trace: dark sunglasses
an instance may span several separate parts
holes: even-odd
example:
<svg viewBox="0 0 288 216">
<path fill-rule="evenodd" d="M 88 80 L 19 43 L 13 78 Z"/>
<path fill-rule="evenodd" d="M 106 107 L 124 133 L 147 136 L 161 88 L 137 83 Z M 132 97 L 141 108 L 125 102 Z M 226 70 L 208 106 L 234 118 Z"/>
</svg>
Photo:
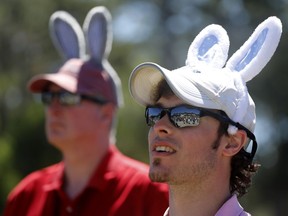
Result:
<svg viewBox="0 0 288 216">
<path fill-rule="evenodd" d="M 237 127 L 238 129 L 243 130 L 247 133 L 247 135 L 253 142 L 251 153 L 246 152 L 252 160 L 257 150 L 257 143 L 254 134 L 241 124 L 235 122 L 228 117 L 225 113 L 220 114 L 220 113 L 210 111 L 206 109 L 185 105 L 181 105 L 174 107 L 170 108 L 166 108 L 151 106 L 146 107 L 145 114 L 146 121 L 147 125 L 151 127 L 164 116 L 167 115 L 171 123 L 177 128 L 181 128 L 193 126 L 194 127 L 200 125 L 200 118 L 205 116 L 209 116 L 214 118 L 220 121 Z"/>
<path fill-rule="evenodd" d="M 102 105 L 108 102 L 103 100 L 92 96 L 76 94 L 65 91 L 60 91 L 62 92 L 42 92 L 41 95 L 41 100 L 44 105 L 51 105 L 51 104 L 56 97 L 58 101 L 61 105 L 68 106 L 72 106 L 80 104 L 81 100 L 83 99 L 88 100 L 101 105 Z"/>
<path fill-rule="evenodd" d="M 217 119 L 218 120 L 222 120 L 223 116 L 217 113 L 196 107 L 189 106 L 183 105 L 182 105 L 170 108 L 155 107 L 149 106 L 147 107 L 145 112 L 146 122 L 148 126 L 152 126 L 164 116 L 167 114 L 170 121 L 175 127 L 180 128 L 192 126 L 198 126 L 200 123 L 200 118 L 206 116 L 210 116 Z"/>
</svg>

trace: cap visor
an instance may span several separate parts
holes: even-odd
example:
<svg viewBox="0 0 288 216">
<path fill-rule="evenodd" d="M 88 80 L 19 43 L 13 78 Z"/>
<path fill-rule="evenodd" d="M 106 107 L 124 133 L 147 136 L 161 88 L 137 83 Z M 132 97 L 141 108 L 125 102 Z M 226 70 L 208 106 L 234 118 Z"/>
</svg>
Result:
<svg viewBox="0 0 288 216">
<path fill-rule="evenodd" d="M 219 105 L 212 100 L 213 96 L 212 94 L 210 97 L 209 92 L 204 92 L 204 87 L 206 82 L 207 76 L 203 77 L 199 74 L 193 72 L 189 66 L 185 66 L 175 70 L 171 71 L 164 68 L 154 63 L 147 62 L 139 65 L 132 72 L 130 79 L 130 92 L 132 96 L 138 103 L 144 106 L 151 105 L 155 104 L 156 101 L 153 101 L 153 95 L 155 95 L 156 88 L 159 82 L 164 78 L 176 96 L 184 101 L 188 104 L 195 106 L 203 107 L 213 109 L 219 109 L 221 105 Z M 199 82 L 201 85 L 200 87 Z"/>
<path fill-rule="evenodd" d="M 38 93 L 44 91 L 47 87 L 48 83 L 53 83 L 66 90 L 70 92 L 71 92 L 75 93 L 77 89 L 77 83 L 76 78 L 70 75 L 62 74 L 56 73 L 58 74 L 50 74 L 38 75 L 32 78 L 28 83 L 28 88 L 31 92 L 36 93 Z"/>
</svg>

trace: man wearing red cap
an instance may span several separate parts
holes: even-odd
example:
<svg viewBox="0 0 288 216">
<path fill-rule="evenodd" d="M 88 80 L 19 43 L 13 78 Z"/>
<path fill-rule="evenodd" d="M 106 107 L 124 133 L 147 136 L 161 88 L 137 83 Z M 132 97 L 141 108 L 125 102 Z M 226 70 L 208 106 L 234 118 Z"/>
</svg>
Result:
<svg viewBox="0 0 288 216">
<path fill-rule="evenodd" d="M 15 187 L 9 195 L 3 216 L 30 215 L 72 215 L 125 216 L 129 215 L 138 216 L 154 216 L 163 214 L 168 205 L 168 196 L 166 184 L 152 183 L 148 176 L 148 166 L 125 156 L 118 151 L 115 145 L 115 122 L 117 109 L 121 104 L 121 89 L 119 78 L 106 59 L 105 52 L 98 54 L 106 49 L 107 43 L 102 42 L 104 48 L 95 50 L 90 43 L 90 58 L 84 58 L 78 56 L 69 55 L 68 60 L 56 73 L 38 75 L 32 78 L 28 85 L 30 91 L 34 93 L 40 93 L 42 101 L 45 106 L 46 126 L 46 132 L 48 140 L 51 144 L 61 151 L 63 158 L 61 162 L 30 174 Z M 72 41 L 78 37 L 78 46 L 81 38 L 77 29 L 69 16 L 62 12 L 53 18 L 55 28 L 71 27 L 70 35 L 63 35 L 61 40 L 61 30 L 57 35 L 63 49 L 67 48 L 66 53 L 72 53 L 73 43 L 64 45 L 66 41 Z M 93 9 L 87 16 L 88 38 L 92 38 L 90 28 L 99 29 L 96 22 L 100 22 L 101 27 L 105 26 L 108 12 L 102 7 Z M 99 38 L 108 38 L 107 32 L 100 32 Z M 71 33 L 75 33 L 74 38 Z"/>
</svg>

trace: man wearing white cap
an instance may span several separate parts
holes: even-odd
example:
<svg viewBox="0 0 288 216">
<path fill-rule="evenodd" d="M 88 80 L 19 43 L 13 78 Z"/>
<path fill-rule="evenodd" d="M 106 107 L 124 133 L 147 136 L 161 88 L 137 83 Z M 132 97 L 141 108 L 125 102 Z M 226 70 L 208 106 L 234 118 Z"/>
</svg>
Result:
<svg viewBox="0 0 288 216">
<path fill-rule="evenodd" d="M 46 132 L 48 140 L 51 144 L 61 151 L 63 158 L 61 162 L 30 174 L 17 185 L 9 195 L 3 216 L 20 216 L 29 215 L 34 216 L 73 215 L 89 216 L 93 215 L 102 216 L 154 216 L 163 214 L 168 205 L 168 189 L 166 184 L 152 183 L 148 176 L 148 165 L 129 158 L 120 153 L 115 145 L 115 122 L 117 110 L 122 102 L 122 95 L 119 77 L 108 62 L 107 57 L 110 47 L 111 40 L 110 29 L 110 15 L 104 7 L 96 7 L 89 12 L 84 23 L 84 29 L 90 53 L 83 56 L 85 44 L 84 36 L 81 28 L 76 21 L 68 13 L 61 11 L 55 13 L 51 18 L 51 29 L 54 40 L 68 60 L 56 73 L 37 75 L 30 80 L 28 86 L 30 91 L 34 93 L 40 93 L 42 101 L 45 106 L 46 126 Z"/>
<path fill-rule="evenodd" d="M 247 90 L 246 83 L 258 74 L 271 58 L 278 45 L 282 30 L 281 21 L 275 17 L 270 17 L 258 26 L 252 35 L 234 55 L 226 62 L 229 46 L 229 39 L 226 32 L 221 26 L 213 24 L 208 26 L 200 32 L 190 46 L 185 66 L 171 71 L 151 62 L 138 65 L 133 71 L 130 77 L 130 91 L 133 98 L 140 104 L 146 107 L 145 116 L 147 124 L 150 128 L 148 137 L 150 162 L 150 177 L 153 181 L 169 183 L 169 206 L 164 215 L 175 216 L 213 216 L 246 216 L 251 214 L 244 211 L 236 198 L 244 195 L 251 184 L 253 174 L 258 170 L 259 164 L 252 162 L 257 149 L 257 142 L 253 133 L 256 121 L 255 105 Z"/>
</svg>

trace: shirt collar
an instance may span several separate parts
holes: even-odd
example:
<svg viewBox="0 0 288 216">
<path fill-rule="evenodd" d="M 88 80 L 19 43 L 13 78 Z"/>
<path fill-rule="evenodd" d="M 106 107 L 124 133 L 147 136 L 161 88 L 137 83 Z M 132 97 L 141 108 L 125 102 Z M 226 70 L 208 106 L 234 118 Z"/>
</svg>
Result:
<svg viewBox="0 0 288 216">
<path fill-rule="evenodd" d="M 113 181 L 116 177 L 115 167 L 117 167 L 117 156 L 119 152 L 115 145 L 111 145 L 107 153 L 104 157 L 92 176 L 88 184 L 88 187 L 95 188 L 100 191 L 104 191 L 110 181 Z"/>
<path fill-rule="evenodd" d="M 245 212 L 243 208 L 238 201 L 237 196 L 235 195 L 233 195 L 230 199 L 226 201 L 218 211 L 215 216 L 219 216 L 234 215 L 241 215 L 245 216 L 245 215 L 249 216 L 249 214 Z"/>
<path fill-rule="evenodd" d="M 238 200 L 236 195 L 234 195 L 228 200 L 227 200 L 217 212 L 215 215 L 216 216 L 225 216 L 229 215 L 246 216 L 250 216 L 250 214 L 244 211 L 243 207 L 239 204 Z M 169 216 L 169 207 L 168 207 L 165 212 L 163 216 Z"/>
<path fill-rule="evenodd" d="M 62 162 L 59 163 L 54 165 L 50 167 L 45 170 L 47 178 L 45 183 L 43 185 L 43 189 L 46 191 L 54 190 L 58 190 L 62 187 L 64 180 L 64 163 Z"/>
<path fill-rule="evenodd" d="M 96 167 L 94 172 L 91 177 L 87 187 L 94 188 L 101 191 L 104 191 L 109 182 L 116 178 L 115 166 L 116 168 L 117 166 L 117 155 L 119 155 L 119 152 L 116 146 L 112 145 L 111 145 L 108 150 L 108 151 L 101 161 L 98 167 Z M 47 179 L 46 183 L 43 185 L 43 189 L 46 191 L 56 190 L 60 190 L 62 187 L 64 183 L 64 164 L 65 163 L 61 162 L 49 168 L 49 173 L 51 174 Z"/>
</svg>

